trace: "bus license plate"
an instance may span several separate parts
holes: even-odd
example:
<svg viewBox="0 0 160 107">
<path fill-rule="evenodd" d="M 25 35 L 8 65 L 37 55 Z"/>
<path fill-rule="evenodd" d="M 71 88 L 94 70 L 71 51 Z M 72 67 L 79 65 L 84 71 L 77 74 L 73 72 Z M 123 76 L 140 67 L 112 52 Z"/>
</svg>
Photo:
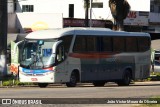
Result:
<svg viewBox="0 0 160 107">
<path fill-rule="evenodd" d="M 38 79 L 36 78 L 31 78 L 32 81 L 38 81 Z"/>
</svg>

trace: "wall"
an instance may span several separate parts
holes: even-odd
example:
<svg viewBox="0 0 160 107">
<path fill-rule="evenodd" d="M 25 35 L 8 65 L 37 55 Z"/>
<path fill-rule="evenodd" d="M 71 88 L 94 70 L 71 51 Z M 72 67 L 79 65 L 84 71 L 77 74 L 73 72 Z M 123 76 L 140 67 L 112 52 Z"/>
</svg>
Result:
<svg viewBox="0 0 160 107">
<path fill-rule="evenodd" d="M 8 0 L 8 13 L 14 13 L 14 4 L 13 0 Z"/>
<path fill-rule="evenodd" d="M 62 13 L 64 18 L 68 18 L 69 16 L 69 4 L 74 4 L 74 18 L 85 18 L 85 11 L 84 4 L 84 0 L 37 0 L 39 1 L 35 0 L 28 0 L 26 1 L 22 1 L 17 4 L 17 11 L 15 12 L 22 12 L 22 5 L 34 5 L 34 13 Z M 103 2 L 103 6 L 105 7 L 101 8 L 93 8 L 92 18 L 95 19 L 107 19 L 112 18 L 110 11 L 110 9 L 108 7 L 108 1 L 106 0 L 97 0 L 95 1 L 102 2 Z"/>
<path fill-rule="evenodd" d="M 19 28 L 19 32 L 23 33 L 37 30 L 46 29 L 58 28 L 62 28 L 63 26 L 63 21 L 62 14 L 60 13 L 54 13 L 56 14 L 52 13 L 17 13 L 17 17 L 16 24 L 18 30 Z"/>
<path fill-rule="evenodd" d="M 160 13 L 150 13 L 149 16 L 150 22 L 160 22 Z"/>
<path fill-rule="evenodd" d="M 134 11 L 148 11 L 149 13 L 150 9 L 150 0 L 127 0 L 131 6 L 131 10 Z"/>
<path fill-rule="evenodd" d="M 131 25 L 144 26 L 148 26 L 149 12 L 145 12 L 135 11 L 130 11 L 127 17 L 124 21 L 124 25 Z"/>
<path fill-rule="evenodd" d="M 69 14 L 69 4 L 74 4 L 74 18 L 85 18 L 84 0 L 28 0 L 26 1 L 22 1 L 17 4 L 17 12 L 22 12 L 22 5 L 34 5 L 34 13 L 62 13 L 64 18 L 68 18 Z M 103 8 L 93 8 L 92 17 L 94 19 L 112 19 L 112 14 L 111 16 L 110 10 L 108 4 L 108 0 L 93 0 L 93 2 L 103 2 Z M 131 6 L 131 10 L 136 11 L 150 11 L 150 0 L 128 0 Z M 143 5 L 144 4 L 146 5 Z"/>
<path fill-rule="evenodd" d="M 8 13 L 8 33 L 16 33 L 17 32 L 16 25 L 16 14 L 14 13 Z"/>
<path fill-rule="evenodd" d="M 28 0 L 26 1 L 22 1 L 17 4 L 17 11 L 15 12 L 22 12 L 22 5 L 34 5 L 34 13 L 63 13 L 63 17 L 68 17 L 69 15 L 68 11 L 69 9 L 69 4 L 74 4 L 75 10 L 74 8 L 75 14 L 74 14 L 76 19 L 76 17 L 78 18 L 79 16 L 84 17 L 84 16 L 83 12 L 84 14 L 83 0 Z"/>
</svg>

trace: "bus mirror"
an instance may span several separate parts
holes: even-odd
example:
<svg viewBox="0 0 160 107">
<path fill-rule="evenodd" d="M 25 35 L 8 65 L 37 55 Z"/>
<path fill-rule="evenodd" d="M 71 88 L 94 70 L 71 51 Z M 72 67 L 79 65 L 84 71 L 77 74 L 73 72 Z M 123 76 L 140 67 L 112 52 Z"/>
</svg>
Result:
<svg viewBox="0 0 160 107">
<path fill-rule="evenodd" d="M 38 40 L 37 43 L 39 45 L 44 45 L 44 41 L 42 40 Z"/>
</svg>

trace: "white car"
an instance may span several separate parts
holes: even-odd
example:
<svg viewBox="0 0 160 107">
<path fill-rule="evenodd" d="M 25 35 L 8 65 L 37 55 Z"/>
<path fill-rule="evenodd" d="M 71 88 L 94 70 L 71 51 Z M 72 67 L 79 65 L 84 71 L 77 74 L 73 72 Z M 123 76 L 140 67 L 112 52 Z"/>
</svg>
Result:
<svg viewBox="0 0 160 107">
<path fill-rule="evenodd" d="M 160 61 L 155 60 L 154 65 L 154 72 L 160 72 Z"/>
</svg>

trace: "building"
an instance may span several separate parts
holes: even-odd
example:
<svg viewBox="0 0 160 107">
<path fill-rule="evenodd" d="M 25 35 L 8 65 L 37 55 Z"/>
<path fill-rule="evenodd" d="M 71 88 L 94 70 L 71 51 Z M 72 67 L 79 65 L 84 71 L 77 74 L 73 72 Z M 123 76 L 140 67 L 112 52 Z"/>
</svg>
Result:
<svg viewBox="0 0 160 107">
<path fill-rule="evenodd" d="M 13 2 L 16 0 L 9 0 L 11 1 L 8 7 L 11 8 L 7 10 L 9 10 L 9 14 L 11 14 L 12 18 L 9 19 L 8 18 L 11 31 L 14 31 L 11 29 L 17 28 L 15 29 L 21 32 L 20 24 L 16 24 L 20 22 L 23 28 L 24 22 L 25 22 L 29 23 L 28 18 L 25 19 L 25 21 L 24 20 L 25 16 L 28 16 L 34 20 L 35 18 L 32 18 L 33 14 L 37 14 L 36 15 L 40 14 L 44 16 L 52 18 L 51 20 L 55 19 L 55 17 L 49 16 L 47 15 L 56 14 L 61 14 L 62 16 L 62 18 L 70 18 L 80 19 L 84 19 L 85 17 L 85 11 L 84 0 L 68 0 L 64 2 L 64 0 L 28 0 L 16 2 Z M 103 21 L 112 19 L 111 12 L 110 14 L 110 10 L 108 7 L 108 1 L 104 0 L 93 0 L 92 9 L 92 19 L 101 20 L 99 21 L 94 21 L 94 23 L 98 23 L 99 25 L 101 24 L 104 28 L 104 24 L 100 22 L 102 22 L 103 19 Z M 77 20 L 73 22 L 80 23 L 83 23 L 83 21 L 79 20 L 77 21 Z M 26 25 L 25 28 L 27 26 L 27 30 L 29 25 Z M 67 27 L 64 25 L 62 25 L 62 27 Z M 39 19 L 40 17 L 39 18 L 37 17 L 36 19 Z M 56 23 L 58 21 L 57 19 Z M 11 22 L 9 21 L 12 20 Z M 15 20 L 17 21 L 12 21 Z M 15 22 L 17 23 L 13 23 L 14 22 Z M 56 25 L 58 24 L 53 24 Z M 78 26 L 80 25 L 75 25 Z M 21 21 L 23 20 L 23 22 Z M 65 20 L 64 22 L 66 22 Z M 53 28 L 52 26 L 51 28 Z M 23 19 L 22 18 L 23 16 Z M 43 21 L 44 23 L 44 20 Z M 48 22 L 47 23 L 48 25 Z M 13 26 L 14 25 L 16 26 Z"/>
<path fill-rule="evenodd" d="M 9 24 L 9 31 L 12 32 L 22 32 L 22 28 L 23 29 L 31 30 L 30 29 L 29 27 L 34 26 L 37 22 L 38 27 L 36 26 L 40 30 L 39 26 L 43 26 L 45 28 L 52 28 L 57 27 L 52 25 L 59 25 L 52 23 L 54 24 L 50 25 L 47 24 L 51 22 L 44 22 L 47 20 L 58 22 L 63 24 L 58 26 L 58 27 L 79 26 L 84 25 L 84 20 L 80 19 L 85 19 L 85 5 L 84 0 L 18 0 L 20 1 L 14 0 L 8 0 Z M 136 31 L 155 32 L 159 32 L 160 30 L 159 23 L 160 25 L 160 9 L 159 0 L 128 0 L 131 6 L 131 11 L 128 16 L 124 21 L 125 27 L 127 31 Z M 92 7 L 92 13 L 91 15 L 93 20 L 99 20 L 101 21 L 95 22 L 93 22 L 102 26 L 100 27 L 104 27 L 104 24 L 100 22 L 108 20 L 112 20 L 112 16 L 110 12 L 110 10 L 108 6 L 108 0 L 93 0 Z M 31 23 L 31 20 L 36 20 L 43 16 L 44 18 L 40 19 L 43 21 L 35 22 L 37 21 L 32 22 L 32 24 L 28 25 L 27 24 Z M 36 17 L 32 18 L 33 14 L 35 14 L 34 16 L 38 16 Z M 69 19 L 78 19 L 73 21 Z M 52 14 L 60 14 L 58 15 L 52 16 L 54 15 Z M 89 19 L 90 17 L 90 10 L 89 12 Z M 64 18 L 70 20 L 63 20 Z M 57 19 L 61 19 L 60 21 Z M 144 4 L 145 2 L 145 5 L 141 5 Z M 67 22 L 67 25 L 63 25 L 66 24 Z M 48 17 L 48 19 L 45 18 Z M 23 23 L 26 22 L 28 23 Z M 77 25 L 74 24 L 76 23 Z"/>
<path fill-rule="evenodd" d="M 149 17 L 149 31 L 155 33 L 160 33 L 160 0 L 151 0 L 151 5 Z"/>
<path fill-rule="evenodd" d="M 37 0 L 27 0 L 23 1 L 16 3 L 16 8 L 15 12 L 19 13 L 24 12 L 44 13 L 62 13 L 64 18 L 85 18 L 85 7 L 84 0 Z M 111 15 L 110 11 L 108 7 L 108 1 L 106 0 L 93 0 L 92 9 L 93 9 L 92 18 L 95 19 L 107 19 L 112 18 Z"/>
</svg>

